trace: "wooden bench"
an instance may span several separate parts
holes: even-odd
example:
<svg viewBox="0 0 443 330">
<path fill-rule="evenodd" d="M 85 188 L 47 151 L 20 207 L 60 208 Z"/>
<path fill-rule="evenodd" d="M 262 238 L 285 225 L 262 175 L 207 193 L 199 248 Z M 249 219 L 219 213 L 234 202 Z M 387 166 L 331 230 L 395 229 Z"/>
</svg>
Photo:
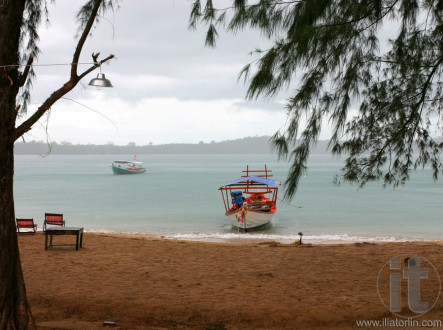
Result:
<svg viewBox="0 0 443 330">
<path fill-rule="evenodd" d="M 16 221 L 17 233 L 35 233 L 37 230 L 37 224 L 35 224 L 33 218 L 29 219 L 22 219 L 16 218 Z M 31 231 L 20 232 L 20 229 L 24 229 L 22 228 L 31 229 L 33 230 Z"/>
<path fill-rule="evenodd" d="M 45 213 L 45 219 L 43 225 L 43 230 L 45 233 L 47 225 L 55 225 L 64 227 L 65 226 L 65 222 L 63 218 L 63 214 L 49 213 Z"/>
</svg>

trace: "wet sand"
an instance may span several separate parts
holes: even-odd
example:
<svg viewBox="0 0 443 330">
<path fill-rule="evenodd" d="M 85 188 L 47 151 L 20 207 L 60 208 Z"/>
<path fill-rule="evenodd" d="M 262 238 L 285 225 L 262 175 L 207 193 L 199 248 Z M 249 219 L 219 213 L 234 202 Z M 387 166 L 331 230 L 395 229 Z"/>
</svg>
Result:
<svg viewBox="0 0 443 330">
<path fill-rule="evenodd" d="M 381 301 L 387 301 L 389 278 L 389 260 L 395 256 L 417 254 L 431 263 L 421 262 L 429 271 L 428 279 L 421 282 L 421 299 L 434 307 L 417 320 L 443 320 L 443 296 L 437 297 L 440 281 L 436 273 L 443 277 L 443 242 L 381 243 L 377 244 L 361 243 L 337 245 L 302 245 L 271 242 L 230 244 L 171 240 L 132 235 L 102 234 L 84 233 L 83 248 L 76 252 L 73 246 L 57 247 L 44 251 L 44 235 L 40 232 L 34 235 L 19 235 L 19 244 L 28 297 L 38 329 L 103 329 L 104 321 L 115 322 L 115 329 L 342 329 L 357 328 L 356 321 L 369 320 L 401 319 L 392 314 Z M 407 279 L 401 279 L 402 311 L 398 314 L 416 316 L 408 309 Z M 75 242 L 74 236 L 54 236 L 54 244 Z"/>
</svg>

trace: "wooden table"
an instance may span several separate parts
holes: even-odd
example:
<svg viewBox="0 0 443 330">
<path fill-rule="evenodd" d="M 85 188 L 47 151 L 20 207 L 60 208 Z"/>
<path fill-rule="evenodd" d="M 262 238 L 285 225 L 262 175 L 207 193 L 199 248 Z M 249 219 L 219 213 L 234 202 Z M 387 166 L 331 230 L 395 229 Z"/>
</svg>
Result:
<svg viewBox="0 0 443 330">
<path fill-rule="evenodd" d="M 46 250 L 51 247 L 55 246 L 70 245 L 75 245 L 77 251 L 79 247 L 82 247 L 83 233 L 83 228 L 77 227 L 48 227 L 50 228 L 46 228 L 45 235 L 45 250 Z M 76 243 L 74 244 L 64 244 L 54 245 L 52 244 L 54 235 L 76 235 Z M 49 237 L 49 246 L 48 243 L 48 235 Z"/>
</svg>

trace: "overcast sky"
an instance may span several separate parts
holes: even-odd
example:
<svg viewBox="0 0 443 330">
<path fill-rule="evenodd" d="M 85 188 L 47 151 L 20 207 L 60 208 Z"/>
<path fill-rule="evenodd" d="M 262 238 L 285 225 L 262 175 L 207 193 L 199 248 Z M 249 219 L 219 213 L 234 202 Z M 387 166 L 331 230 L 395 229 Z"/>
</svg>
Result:
<svg viewBox="0 0 443 330">
<path fill-rule="evenodd" d="M 242 81 L 237 81 L 239 73 L 243 67 L 255 59 L 249 53 L 256 48 L 266 48 L 267 43 L 255 31 L 247 31 L 232 35 L 221 34 L 216 50 L 204 46 L 204 26 L 195 31 L 188 30 L 188 22 L 192 2 L 188 0 L 122 0 L 120 9 L 113 13 L 109 12 L 87 41 L 79 62 L 91 62 L 91 53 L 100 51 L 102 59 L 113 53 L 117 58 L 102 66 L 102 71 L 113 84 L 113 88 L 98 89 L 86 85 L 99 71 L 91 73 L 66 97 L 74 101 L 62 99 L 53 106 L 48 116 L 44 116 L 25 137 L 25 141 L 46 140 L 46 133 L 51 141 L 68 141 L 75 144 L 101 144 L 112 143 L 123 146 L 133 141 L 138 145 L 186 142 L 193 143 L 229 140 L 249 136 L 271 135 L 285 125 L 286 117 L 284 106 L 285 92 L 271 100 L 245 101 L 246 87 Z M 41 25 L 39 44 L 42 52 L 35 64 L 67 64 L 71 62 L 76 42 L 74 38 L 76 31 L 75 16 L 81 1 L 58 1 L 50 6 L 49 14 L 50 26 Z M 70 65 L 62 66 L 35 66 L 37 77 L 34 83 L 30 110 L 34 109 L 55 90 L 68 80 Z M 328 138 L 326 129 L 321 138 Z M 79 71 L 86 69 L 90 65 L 83 65 Z"/>
</svg>

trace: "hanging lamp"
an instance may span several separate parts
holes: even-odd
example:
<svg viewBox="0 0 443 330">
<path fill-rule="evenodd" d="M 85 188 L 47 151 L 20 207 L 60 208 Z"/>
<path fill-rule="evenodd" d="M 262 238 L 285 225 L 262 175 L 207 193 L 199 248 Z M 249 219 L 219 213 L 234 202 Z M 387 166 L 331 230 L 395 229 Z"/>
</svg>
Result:
<svg viewBox="0 0 443 330">
<path fill-rule="evenodd" d="M 96 88 L 107 87 L 113 87 L 113 86 L 110 81 L 110 80 L 105 77 L 105 73 L 104 75 L 101 71 L 101 64 L 100 66 L 100 73 L 98 73 L 96 78 L 94 78 L 90 81 L 88 85 L 91 86 L 98 87 Z"/>
</svg>

